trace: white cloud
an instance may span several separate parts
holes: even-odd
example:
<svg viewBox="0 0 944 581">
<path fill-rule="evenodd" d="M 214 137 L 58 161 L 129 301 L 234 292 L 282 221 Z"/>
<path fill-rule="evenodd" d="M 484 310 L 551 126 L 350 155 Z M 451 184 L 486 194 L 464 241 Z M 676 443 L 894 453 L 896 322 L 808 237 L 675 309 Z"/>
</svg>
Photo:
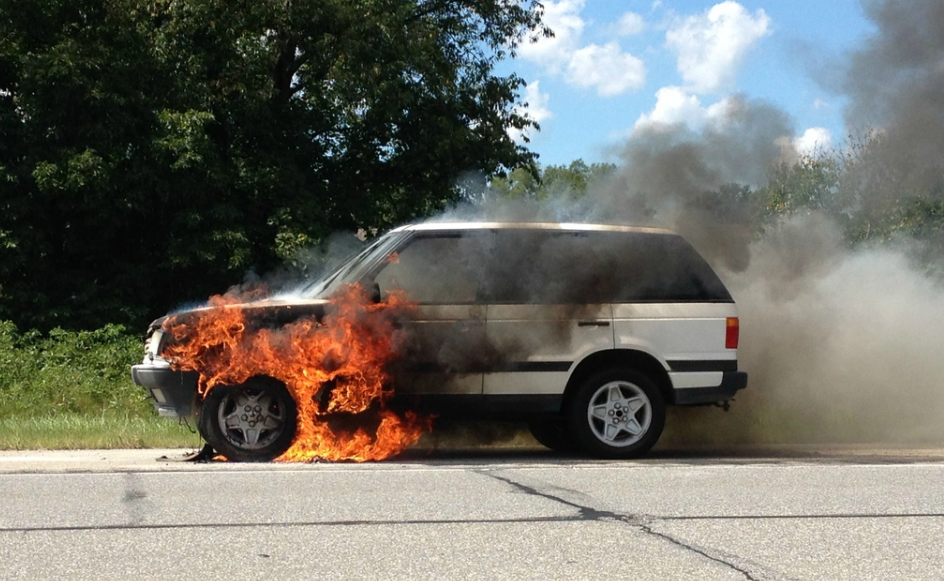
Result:
<svg viewBox="0 0 944 581">
<path fill-rule="evenodd" d="M 641 114 L 633 126 L 633 132 L 659 131 L 660 129 L 683 125 L 694 130 L 699 130 L 707 124 L 721 125 L 728 118 L 733 101 L 729 99 L 723 99 L 707 107 L 703 106 L 700 99 L 696 95 L 686 92 L 682 87 L 670 86 L 659 89 L 656 94 L 656 104 L 651 112 Z"/>
<path fill-rule="evenodd" d="M 813 127 L 807 129 L 802 135 L 793 139 L 793 146 L 798 154 L 803 155 L 817 156 L 828 152 L 832 146 L 832 136 L 830 131 L 821 127 Z"/>
<path fill-rule="evenodd" d="M 698 97 L 687 93 L 679 87 L 663 87 L 656 92 L 657 103 L 651 112 L 641 114 L 635 124 L 634 129 L 654 128 L 659 125 L 693 124 L 703 122 L 705 111 Z"/>
<path fill-rule="evenodd" d="M 689 90 L 698 93 L 714 92 L 732 84 L 736 71 L 748 49 L 759 39 L 769 33 L 770 19 L 762 9 L 758 9 L 753 16 L 742 6 L 732 0 L 728 0 L 715 5 L 703 14 L 687 17 L 668 30 L 666 34 L 667 46 L 678 55 L 677 67 Z"/>
<path fill-rule="evenodd" d="M 549 98 L 549 94 L 540 92 L 540 81 L 536 80 L 526 86 L 524 97 L 524 101 L 527 105 L 525 110 L 529 117 L 538 122 L 553 117 L 552 111 L 548 108 Z"/>
<path fill-rule="evenodd" d="M 625 12 L 620 18 L 617 25 L 618 34 L 622 36 L 628 36 L 640 34 L 645 28 L 645 23 L 643 17 L 637 13 L 629 12 Z"/>
<path fill-rule="evenodd" d="M 816 98 L 813 103 L 813 109 L 818 110 L 824 109 L 830 107 L 830 103 L 820 98 Z"/>
<path fill-rule="evenodd" d="M 619 44 L 614 41 L 601 46 L 596 44 L 581 45 L 581 38 L 585 24 L 580 15 L 585 0 L 561 0 L 557 2 L 549 1 L 545 3 L 544 22 L 555 32 L 555 37 L 523 45 L 519 49 L 520 56 L 537 64 L 548 74 L 562 78 L 566 83 L 586 88 L 595 88 L 599 96 L 613 96 L 641 88 L 645 82 L 646 70 L 643 62 L 631 54 L 623 51 Z M 638 24 L 634 24 L 631 13 L 626 13 L 620 21 L 620 31 L 626 19 L 626 27 L 641 26 L 641 16 Z"/>
<path fill-rule="evenodd" d="M 623 52 L 617 43 L 612 42 L 602 46 L 592 44 L 578 50 L 573 55 L 568 66 L 568 82 L 583 87 L 596 87 L 598 95 L 606 97 L 618 95 L 631 90 L 637 90 L 644 85 L 646 72 L 644 64 L 640 59 L 628 53 Z"/>
<path fill-rule="evenodd" d="M 579 14 L 584 5 L 584 0 L 562 0 L 558 2 L 545 2 L 543 21 L 554 33 L 554 38 L 541 38 L 535 43 L 523 43 L 519 48 L 519 53 L 521 57 L 541 65 L 551 72 L 557 72 L 568 63 L 573 53 L 577 48 L 585 24 Z"/>
<path fill-rule="evenodd" d="M 548 106 L 549 102 L 549 94 L 540 92 L 540 81 L 537 80 L 527 84 L 523 97 L 524 106 L 520 107 L 516 107 L 515 112 L 539 123 L 554 116 Z M 511 128 L 508 132 L 510 137 L 516 141 L 523 141 L 524 136 L 529 136 L 527 131 L 523 132 L 517 129 Z"/>
</svg>

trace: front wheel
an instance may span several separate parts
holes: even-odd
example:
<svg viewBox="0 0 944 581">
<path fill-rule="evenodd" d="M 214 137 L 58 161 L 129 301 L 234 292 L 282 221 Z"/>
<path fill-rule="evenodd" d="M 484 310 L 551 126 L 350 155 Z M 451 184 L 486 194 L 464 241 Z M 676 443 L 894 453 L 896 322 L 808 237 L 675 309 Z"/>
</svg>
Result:
<svg viewBox="0 0 944 581">
<path fill-rule="evenodd" d="M 625 459 L 640 456 L 651 448 L 661 435 L 665 421 L 665 405 L 659 389 L 646 375 L 634 370 L 617 368 L 600 372 L 586 380 L 578 389 L 571 400 L 567 413 L 570 432 L 585 451 L 593 456 L 601 458 Z"/>
<path fill-rule="evenodd" d="M 291 395 L 282 383 L 268 377 L 255 377 L 238 386 L 215 385 L 208 393 L 201 408 L 198 426 L 201 435 L 216 451 L 231 461 L 260 462 L 269 461 L 281 455 L 291 446 L 295 436 L 297 425 L 297 410 Z"/>
</svg>

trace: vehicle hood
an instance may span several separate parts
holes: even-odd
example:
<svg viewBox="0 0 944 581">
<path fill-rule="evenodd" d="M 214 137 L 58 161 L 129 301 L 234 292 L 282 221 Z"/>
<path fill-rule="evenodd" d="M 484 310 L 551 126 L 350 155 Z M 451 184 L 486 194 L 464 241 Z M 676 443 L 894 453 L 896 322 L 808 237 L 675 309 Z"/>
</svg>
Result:
<svg viewBox="0 0 944 581">
<path fill-rule="evenodd" d="M 261 327 L 279 327 L 299 319 L 314 317 L 319 320 L 324 316 L 329 301 L 325 299 L 264 299 L 250 302 L 228 304 L 224 306 L 204 306 L 172 312 L 151 322 L 148 328 L 148 334 L 162 327 L 165 321 L 173 317 L 186 322 L 214 309 L 239 309 L 245 311 L 248 319 Z"/>
</svg>

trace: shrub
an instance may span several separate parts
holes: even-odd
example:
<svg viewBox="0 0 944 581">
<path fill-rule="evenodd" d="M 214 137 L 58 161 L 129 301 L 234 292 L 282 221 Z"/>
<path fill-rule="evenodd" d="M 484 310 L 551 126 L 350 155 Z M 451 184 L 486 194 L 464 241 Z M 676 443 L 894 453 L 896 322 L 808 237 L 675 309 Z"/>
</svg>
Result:
<svg viewBox="0 0 944 581">
<path fill-rule="evenodd" d="M 0 415 L 29 416 L 67 414 L 130 414 L 135 416 L 153 413 L 143 390 L 131 383 L 129 367 L 141 357 L 142 345 L 141 338 L 128 334 L 122 326 L 110 325 L 91 331 L 69 331 L 54 329 L 46 335 L 33 331 L 20 333 L 10 321 L 0 321 Z"/>
</svg>

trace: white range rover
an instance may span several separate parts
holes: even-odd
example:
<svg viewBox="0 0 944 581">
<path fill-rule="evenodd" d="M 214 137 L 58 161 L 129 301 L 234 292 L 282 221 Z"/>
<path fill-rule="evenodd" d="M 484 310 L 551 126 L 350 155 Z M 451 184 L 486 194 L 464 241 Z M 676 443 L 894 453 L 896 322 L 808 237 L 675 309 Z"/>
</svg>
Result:
<svg viewBox="0 0 944 581">
<path fill-rule="evenodd" d="M 725 405 L 747 382 L 747 373 L 737 370 L 738 318 L 735 303 L 716 274 L 684 239 L 668 230 L 592 224 L 467 222 L 459 223 L 431 222 L 397 228 L 373 241 L 364 251 L 290 300 L 268 300 L 260 309 L 277 312 L 272 320 L 322 315 L 326 298 L 346 284 L 359 283 L 373 289 L 376 300 L 392 289 L 402 289 L 418 306 L 409 323 L 411 344 L 394 371 L 396 399 L 392 403 L 437 414 L 440 418 L 461 417 L 526 420 L 538 442 L 555 449 L 579 449 L 598 458 L 628 458 L 640 455 L 655 445 L 664 427 L 666 405 Z M 224 398 L 198 399 L 195 374 L 174 372 L 161 357 L 161 342 L 152 340 L 144 362 L 131 369 L 135 382 L 151 391 L 160 415 L 172 417 L 199 415 L 198 425 L 205 439 L 232 459 L 273 459 L 289 447 L 296 429 L 294 403 L 283 385 L 256 381 L 244 388 L 271 408 L 271 420 L 262 422 L 272 432 L 246 440 L 244 429 L 226 422 L 226 410 L 206 408 L 227 405 Z M 162 318 L 151 324 L 151 334 L 160 329 Z M 258 398 L 260 390 L 269 390 L 266 398 Z"/>
</svg>

